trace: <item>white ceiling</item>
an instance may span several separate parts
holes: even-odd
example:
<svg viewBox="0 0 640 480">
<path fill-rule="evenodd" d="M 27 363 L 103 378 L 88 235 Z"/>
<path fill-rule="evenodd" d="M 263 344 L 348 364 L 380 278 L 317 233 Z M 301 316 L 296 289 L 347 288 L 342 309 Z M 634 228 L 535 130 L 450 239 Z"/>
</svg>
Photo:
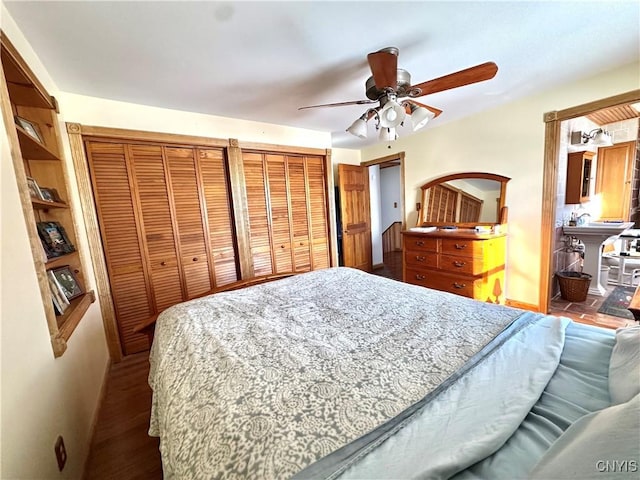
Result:
<svg viewBox="0 0 640 480">
<path fill-rule="evenodd" d="M 411 72 L 413 85 L 491 60 L 498 64 L 499 72 L 492 80 L 419 98 L 423 102 L 445 111 L 425 128 L 430 128 L 503 103 L 639 60 L 640 1 L 504 2 L 163 2 L 40 2 L 4 0 L 5 5 L 62 91 L 149 105 L 332 132 L 333 147 L 359 148 L 377 141 L 373 125 L 369 126 L 369 140 L 361 140 L 343 131 L 367 109 L 360 105 L 297 111 L 300 106 L 365 99 L 364 83 L 370 75 L 366 54 L 391 45 L 400 48 L 398 66 Z"/>
</svg>

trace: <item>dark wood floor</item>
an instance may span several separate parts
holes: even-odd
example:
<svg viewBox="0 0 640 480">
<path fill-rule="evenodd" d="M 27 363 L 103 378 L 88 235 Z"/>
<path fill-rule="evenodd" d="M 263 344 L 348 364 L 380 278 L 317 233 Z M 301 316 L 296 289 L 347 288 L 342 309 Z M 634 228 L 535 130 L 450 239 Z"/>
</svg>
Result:
<svg viewBox="0 0 640 480">
<path fill-rule="evenodd" d="M 147 381 L 149 369 L 148 352 L 127 356 L 122 362 L 112 365 L 109 373 L 106 392 L 99 414 L 85 474 L 85 480 L 162 480 L 162 472 L 158 438 L 148 436 L 151 400 L 151 391 Z"/>
<path fill-rule="evenodd" d="M 149 370 L 148 352 L 125 357 L 122 362 L 112 365 L 109 375 L 106 393 L 99 415 L 85 474 L 85 480 L 162 480 L 162 472 L 158 438 L 148 437 L 151 399 L 151 392 L 147 380 Z M 630 321 L 596 313 L 604 298 L 589 295 L 586 302 L 572 303 L 559 298 L 552 301 L 551 309 L 553 314 L 567 316 L 578 322 L 613 328 L 627 325 Z M 373 273 L 390 278 L 402 280 L 402 252 L 395 252 L 385 256 L 385 266 Z"/>
</svg>

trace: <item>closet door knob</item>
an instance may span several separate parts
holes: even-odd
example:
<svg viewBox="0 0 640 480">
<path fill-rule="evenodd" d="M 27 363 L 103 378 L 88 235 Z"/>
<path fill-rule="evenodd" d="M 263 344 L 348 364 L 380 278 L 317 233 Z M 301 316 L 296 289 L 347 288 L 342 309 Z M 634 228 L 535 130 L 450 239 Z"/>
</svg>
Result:
<svg viewBox="0 0 640 480">
<path fill-rule="evenodd" d="M 193 259 L 193 263 L 194 262 L 198 261 L 198 257 L 193 257 L 192 261 Z"/>
<path fill-rule="evenodd" d="M 161 266 L 165 266 L 166 264 L 165 260 L 164 262 L 163 260 L 160 264 Z"/>
</svg>

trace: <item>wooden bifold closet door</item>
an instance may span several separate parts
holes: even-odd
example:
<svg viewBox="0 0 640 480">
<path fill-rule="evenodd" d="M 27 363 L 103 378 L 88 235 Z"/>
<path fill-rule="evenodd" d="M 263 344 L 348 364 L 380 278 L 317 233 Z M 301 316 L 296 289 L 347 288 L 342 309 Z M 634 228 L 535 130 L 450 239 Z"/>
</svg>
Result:
<svg viewBox="0 0 640 480">
<path fill-rule="evenodd" d="M 317 156 L 289 155 L 244 151 L 242 155 L 247 195 L 252 259 L 255 276 L 292 272 L 301 272 L 330 267 L 326 176 L 324 158 Z"/>
<path fill-rule="evenodd" d="M 88 139 L 85 144 L 121 344 L 125 355 L 149 349 L 147 337 L 132 331 L 136 325 L 174 304 L 204 295 L 219 287 L 238 280 L 238 264 L 225 154 L 222 149 L 154 144 L 130 143 Z"/>
</svg>

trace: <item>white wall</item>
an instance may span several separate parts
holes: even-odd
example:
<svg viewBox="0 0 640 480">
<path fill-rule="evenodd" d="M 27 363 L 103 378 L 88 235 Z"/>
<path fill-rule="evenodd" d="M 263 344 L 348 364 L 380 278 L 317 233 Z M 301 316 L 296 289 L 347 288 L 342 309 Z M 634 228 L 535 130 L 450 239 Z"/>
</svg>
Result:
<svg viewBox="0 0 640 480">
<path fill-rule="evenodd" d="M 393 222 L 402 222 L 402 203 L 403 201 L 401 189 L 400 166 L 395 166 L 380 169 L 380 188 L 381 210 L 381 227 L 382 231 L 386 230 Z"/>
<path fill-rule="evenodd" d="M 1 466 L 0 477 L 9 479 L 80 478 L 84 461 L 88 452 L 92 422 L 96 411 L 102 380 L 108 364 L 108 355 L 98 302 L 91 306 L 68 342 L 68 349 L 61 358 L 54 359 L 51 343 L 32 258 L 4 124 L 0 125 L 1 164 L 1 291 L 2 301 L 0 322 L 2 326 L 1 351 L 2 364 L 1 379 L 2 410 L 1 415 Z M 1 27 L 51 94 L 58 95 L 55 85 L 6 11 L 4 5 L 0 5 Z M 58 473 L 54 452 L 54 443 L 59 434 L 63 435 L 68 455 L 67 465 L 62 473 Z M 81 225 L 78 246 L 87 256 L 86 245 L 82 233 L 85 227 Z M 88 268 L 87 285 L 90 289 L 94 283 L 90 264 Z M 77 190 L 72 186 L 70 194 L 76 205 L 78 200 Z"/>
<path fill-rule="evenodd" d="M 369 179 L 370 202 L 371 222 L 372 257 L 373 266 L 383 264 L 382 232 L 383 230 L 381 212 L 381 194 L 380 165 L 373 165 L 368 167 Z"/>
<path fill-rule="evenodd" d="M 615 70 L 520 100 L 437 127 L 432 127 L 412 136 L 402 137 L 391 144 L 393 151 L 389 151 L 386 143 L 367 148 L 362 151 L 362 160 L 366 161 L 401 151 L 405 151 L 405 191 L 407 226 L 415 225 L 417 212 L 411 209 L 420 199 L 419 186 L 429 180 L 441 175 L 466 171 L 488 171 L 513 178 L 508 184 L 506 201 L 509 211 L 506 293 L 509 299 L 538 306 L 540 277 L 540 234 L 544 149 L 544 130 L 543 113 L 562 109 L 637 89 L 640 66 L 636 63 Z M 446 109 L 442 116 L 446 118 Z"/>
</svg>

